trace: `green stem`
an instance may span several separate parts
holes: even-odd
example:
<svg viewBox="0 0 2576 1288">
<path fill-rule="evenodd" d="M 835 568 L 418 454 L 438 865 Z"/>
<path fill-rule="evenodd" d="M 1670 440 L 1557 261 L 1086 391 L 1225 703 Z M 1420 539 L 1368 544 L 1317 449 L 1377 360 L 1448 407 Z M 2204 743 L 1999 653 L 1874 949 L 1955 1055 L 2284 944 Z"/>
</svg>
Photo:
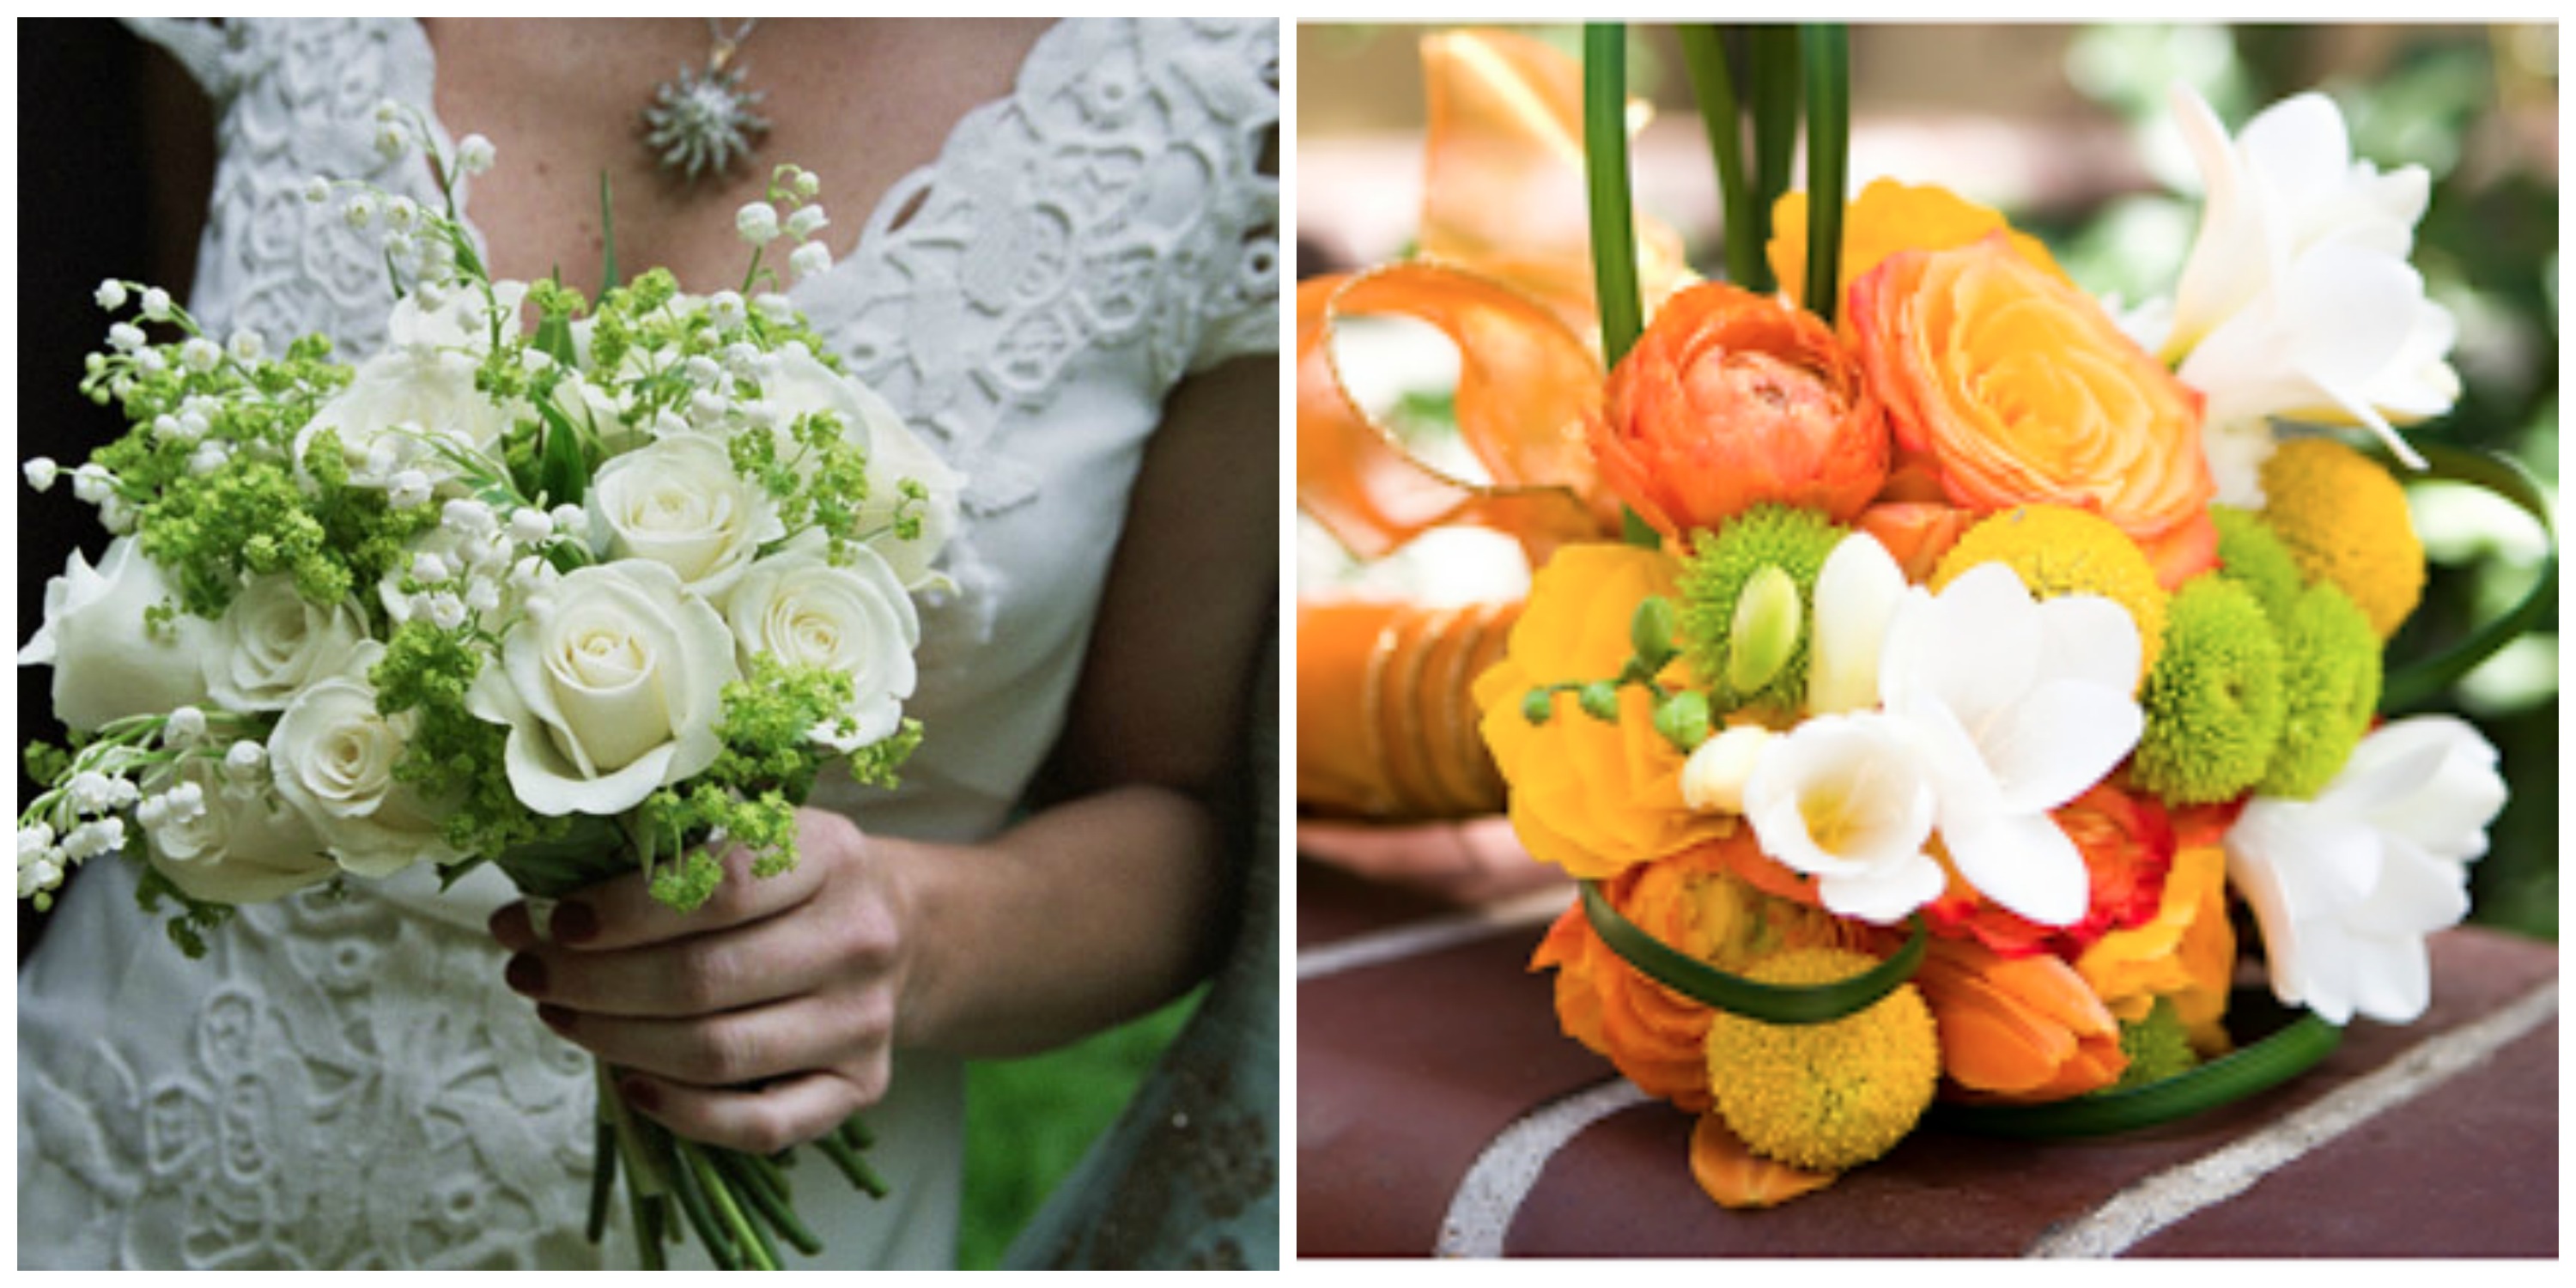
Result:
<svg viewBox="0 0 2576 1288">
<path fill-rule="evenodd" d="M 1798 133 L 1799 87 L 1799 34 L 1795 27 L 1764 24 L 1751 29 L 1749 75 L 1752 120 L 1755 221 L 1755 233 L 1767 247 L 1777 201 L 1789 188 Z"/>
<path fill-rule="evenodd" d="M 838 1136 L 828 1134 L 813 1142 L 843 1173 L 852 1185 L 876 1199 L 883 1199 L 891 1189 L 849 1144 Z"/>
<path fill-rule="evenodd" d="M 1579 889 L 1589 924 L 1609 948 L 1645 976 L 1705 1005 L 1771 1024 L 1808 1024 L 1829 1022 L 1866 1010 L 1912 977 L 1928 946 L 1928 930 L 1918 916 L 1907 941 L 1895 954 L 1863 974 L 1829 984 L 1807 986 L 1767 984 L 1725 972 L 1668 946 L 1618 912 L 1596 881 L 1583 881 Z"/>
<path fill-rule="evenodd" d="M 1765 292 L 1772 288 L 1762 240 L 1758 237 L 1752 195 L 1746 182 L 1740 110 L 1724 45 L 1716 27 L 1688 24 L 1679 30 L 1682 52 L 1711 152 L 1723 206 L 1724 258 L 1728 278 L 1748 291 Z"/>
<path fill-rule="evenodd" d="M 1847 29 L 1841 24 L 1807 24 L 1800 31 L 1807 104 L 1808 212 L 1807 246 L 1803 297 L 1807 308 L 1830 326 L 1839 312 L 1841 227 L 1845 201 L 1849 128 L 1849 62 Z"/>
<path fill-rule="evenodd" d="M 2538 579 L 2516 604 L 2457 644 L 2437 654 L 2389 671 L 2382 686 L 2381 711 L 2394 714 L 2430 701 L 2505 646 L 2543 621 L 2555 604 L 2556 564 L 2553 513 L 2547 490 L 2527 470 L 2507 457 L 2476 450 L 2408 440 L 2429 467 L 2420 476 L 2397 464 L 2383 447 L 2373 453 L 2400 476 L 2449 481 L 2477 487 L 2515 503 L 2540 525 L 2547 547 Z"/>
<path fill-rule="evenodd" d="M 1642 301 L 1638 280 L 1626 134 L 1625 25 L 1613 23 L 1587 24 L 1584 31 L 1584 128 L 1592 254 L 1605 367 L 1615 368 L 1642 331 Z"/>
<path fill-rule="evenodd" d="M 687 1140 L 675 1138 L 675 1143 L 684 1165 L 692 1175 L 714 1214 L 723 1224 L 734 1244 L 743 1253 L 745 1262 L 753 1269 L 774 1270 L 779 1268 L 777 1249 L 764 1229 L 744 1212 L 730 1181 L 711 1161 L 705 1148 Z"/>
</svg>

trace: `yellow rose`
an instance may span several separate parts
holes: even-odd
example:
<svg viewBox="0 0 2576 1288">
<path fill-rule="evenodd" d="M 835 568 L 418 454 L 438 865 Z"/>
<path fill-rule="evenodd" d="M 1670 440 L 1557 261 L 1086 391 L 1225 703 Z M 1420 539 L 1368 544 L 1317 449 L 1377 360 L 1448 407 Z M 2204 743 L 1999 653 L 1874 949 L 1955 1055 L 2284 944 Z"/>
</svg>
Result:
<svg viewBox="0 0 2576 1288">
<path fill-rule="evenodd" d="M 1838 279 L 1847 296 L 1852 285 L 1887 258 L 1902 251 L 1948 249 L 1975 243 L 1999 231 L 2007 234 L 2012 249 L 2036 267 L 2064 281 L 2064 274 L 2041 241 L 2013 230 L 2001 214 L 1934 185 L 1909 185 L 1885 178 L 1872 181 L 1846 208 L 1842 231 L 1842 262 Z M 1767 257 L 1781 289 L 1793 301 L 1803 303 L 1808 207 L 1807 193 L 1792 190 L 1776 202 Z"/>
</svg>

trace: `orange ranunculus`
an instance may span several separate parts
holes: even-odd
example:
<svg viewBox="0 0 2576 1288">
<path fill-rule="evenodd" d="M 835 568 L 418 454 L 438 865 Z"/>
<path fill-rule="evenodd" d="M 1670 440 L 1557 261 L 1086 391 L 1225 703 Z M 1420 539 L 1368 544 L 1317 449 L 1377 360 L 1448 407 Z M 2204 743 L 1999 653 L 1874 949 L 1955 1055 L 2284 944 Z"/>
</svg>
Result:
<svg viewBox="0 0 2576 1288">
<path fill-rule="evenodd" d="M 1973 941 L 1935 937 L 1914 979 L 1934 1014 L 1945 1076 L 1971 1099 L 2036 1102 L 2057 1100 L 2110 1086 L 2125 1070 L 2127 1061 L 2119 1046 L 2119 1023 L 2073 967 L 2047 953 L 2008 959 Z"/>
<path fill-rule="evenodd" d="M 2224 850 L 2215 831 L 2193 835 L 2185 824 L 2186 841 L 2174 859 L 2156 915 L 2144 925 L 2107 934 L 2075 961 L 2076 968 L 2115 1015 L 2133 1022 L 2144 1018 L 2158 996 L 2170 998 L 2197 1051 L 2206 1058 L 2225 1050 L 2229 1042 L 2220 1023 L 2227 1006 L 2235 959 L 2234 931 L 2227 914 Z"/>
<path fill-rule="evenodd" d="M 1851 307 L 1856 349 L 1887 412 L 1900 452 L 1925 454 L 1951 502 L 1981 512 L 2028 504 L 2058 504 L 2099 513 L 2146 549 L 2169 587 L 2214 559 L 2214 532 L 2206 513 L 2215 488 L 2201 445 L 2201 399 L 2116 328 L 2097 302 L 2024 259 L 1997 234 L 1965 247 L 1896 253 L 1853 285 Z"/>
<path fill-rule="evenodd" d="M 1842 227 L 1842 261 L 1838 277 L 1847 295 L 1852 285 L 1893 254 L 1910 250 L 1939 250 L 1971 244 L 1999 232 L 2006 234 L 2014 251 L 2033 265 L 2063 279 L 2065 275 L 2041 241 L 2013 230 L 1998 211 L 1966 200 L 1937 185 L 1910 185 L 1882 177 L 1869 183 L 1847 207 Z M 1782 292 L 1803 305 L 1808 204 L 1806 192 L 1790 191 L 1775 202 L 1772 237 L 1766 252 Z"/>
<path fill-rule="evenodd" d="M 2085 917 L 2070 926 L 2054 927 L 2038 924 L 1991 903 L 1952 871 L 1948 891 L 1923 909 L 1936 932 L 1973 939 L 2006 957 L 2045 952 L 2071 959 L 2112 931 L 2142 925 L 2156 915 L 2176 853 L 2175 834 L 2163 806 L 2152 798 L 2132 795 L 2103 782 L 2051 812 L 2052 821 L 2077 845 L 2088 870 L 2089 905 Z"/>
<path fill-rule="evenodd" d="M 1876 495 L 1887 474 L 1891 447 L 1883 412 L 1855 363 L 1829 328 L 1811 315 L 1729 284 L 1710 282 L 1673 295 L 1609 379 L 1603 417 L 1589 423 L 1589 437 L 1603 482 L 1658 530 L 1672 536 L 1711 527 L 1764 501 L 1824 511 L 1837 522 L 1847 522 Z"/>
<path fill-rule="evenodd" d="M 1593 932 L 1579 900 L 1554 924 L 1532 962 L 1532 969 L 1557 968 L 1556 997 L 1563 1031 L 1607 1058 L 1643 1090 L 1696 1113 L 1711 1106 L 1704 1042 L 1710 1010 L 1648 979 L 1626 963 Z M 1729 872 L 1713 846 L 1703 846 L 1632 868 L 1603 886 L 1606 897 L 1630 921 L 1676 950 L 1722 969 L 1739 972 L 1763 956 L 1791 947 L 1846 947 L 1854 937 L 1841 921 L 1818 909 L 1768 896 Z"/>
<path fill-rule="evenodd" d="M 1695 813 L 1683 802 L 1679 783 L 1684 757 L 1651 723 L 1651 698 L 1639 685 L 1621 687 L 1618 721 L 1607 722 L 1582 713 L 1572 692 L 1555 695 L 1548 719 L 1533 725 L 1523 708 L 1525 696 L 1538 687 L 1615 678 L 1632 656 L 1629 628 L 1636 607 L 1649 596 L 1676 597 L 1679 562 L 1662 552 L 1613 542 L 1563 546 L 1537 574 L 1501 660 L 1477 679 L 1474 690 L 1483 736 L 1509 789 L 1509 811 L 1516 833 L 1533 856 L 1581 878 L 1602 878 L 1732 830 L 1733 817 Z"/>
</svg>

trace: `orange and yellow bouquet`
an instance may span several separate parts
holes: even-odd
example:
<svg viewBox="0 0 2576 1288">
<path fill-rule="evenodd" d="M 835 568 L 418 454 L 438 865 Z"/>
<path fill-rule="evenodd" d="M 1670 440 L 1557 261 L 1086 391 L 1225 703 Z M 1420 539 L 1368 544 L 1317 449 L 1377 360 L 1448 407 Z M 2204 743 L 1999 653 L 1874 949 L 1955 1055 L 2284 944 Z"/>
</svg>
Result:
<svg viewBox="0 0 2576 1288">
<path fill-rule="evenodd" d="M 2435 691 L 2522 622 L 2427 664 L 2384 671 L 2383 644 L 2416 606 L 2427 571 L 2398 475 L 2424 471 L 2491 487 L 2547 520 L 2538 486 L 2493 458 L 2412 441 L 2394 428 L 2449 407 L 2451 321 L 2407 262 L 2426 177 L 2354 160 L 2338 110 L 2315 94 L 2274 106 L 2232 136 L 2188 90 L 2174 99 L 2208 192 L 2198 239 L 2171 304 L 2115 315 L 2000 215 L 1939 188 L 1872 182 L 1847 204 L 1759 186 L 1762 94 L 1737 110 L 1716 36 L 1690 48 L 1729 209 L 1730 281 L 1658 273 L 1628 224 L 1616 26 L 1589 33 L 1581 104 L 1561 108 L 1586 145 L 1600 355 L 1581 378 L 1558 373 L 1505 434 L 1581 457 L 1544 479 L 1500 469 L 1475 506 L 1544 512 L 1531 587 L 1502 657 L 1474 683 L 1484 736 L 1526 850 L 1580 881 L 1580 894 L 1539 946 L 1563 1028 L 1644 1090 L 1698 1116 L 1690 1165 L 1717 1202 L 1756 1208 L 1807 1192 L 1883 1154 L 1933 1113 L 1974 1131 L 2078 1135 L 2157 1123 L 2273 1085 L 2314 1063 L 2355 1015 L 2402 1024 L 2428 1004 L 2425 937 L 2464 917 L 2468 871 L 2506 794 L 2491 746 L 2457 718 L 2380 716 Z M 1756 81 L 1767 55 L 1801 59 L 1806 138 L 1810 182 L 1842 189 L 1842 34 L 1819 28 L 1751 34 Z M 1413 264 L 1401 276 L 1428 316 L 1508 312 L 1560 355 L 1577 331 L 1481 269 Z M 1314 320 L 1388 293 L 1392 270 L 1312 287 Z M 1472 378 L 1496 327 L 1450 326 Z M 2240 958 L 2258 960 L 2278 1009 L 2236 989 Z M 1550 56 L 1485 35 L 1489 50 L 1541 69 Z M 1477 406 L 1461 383 L 1461 426 L 1513 419 Z M 2238 944 L 2239 905 L 2260 941 Z M 1313 420 L 1353 414 L 1319 398 Z"/>
</svg>

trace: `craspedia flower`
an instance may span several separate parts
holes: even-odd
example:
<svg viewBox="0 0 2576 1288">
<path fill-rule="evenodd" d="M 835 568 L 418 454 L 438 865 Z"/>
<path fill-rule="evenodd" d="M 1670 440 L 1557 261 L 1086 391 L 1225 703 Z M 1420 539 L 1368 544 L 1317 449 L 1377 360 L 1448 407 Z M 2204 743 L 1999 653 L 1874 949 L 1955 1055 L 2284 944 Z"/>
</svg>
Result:
<svg viewBox="0 0 2576 1288">
<path fill-rule="evenodd" d="M 2332 582 L 2320 582 L 2307 588 L 2275 627 L 2283 654 L 2283 688 L 2287 699 L 2282 734 L 2259 790 L 2263 796 L 2311 799 L 2334 777 L 2368 728 L 2378 700 L 2382 678 L 2380 641 L 2363 612 Z"/>
<path fill-rule="evenodd" d="M 1907 983 L 1860 1013 L 1822 1024 L 1776 1025 L 1721 1011 L 1711 1020 L 1705 1045 L 1716 1110 L 1754 1152 L 1797 1167 L 1840 1171 L 1886 1154 L 1914 1126 L 1932 1099 L 1939 1074 L 1939 1047 L 1929 1009 L 1913 985 Z M 1867 954 L 1842 949 L 1808 948 L 1782 952 L 1750 967 L 1746 977 L 1772 984 L 1815 985 L 1849 978 L 1877 965 Z"/>
<path fill-rule="evenodd" d="M 2147 724 L 2130 765 L 2136 785 L 2169 803 L 2187 805 L 2230 800 L 2263 778 L 2280 740 L 2286 709 L 2281 646 L 2255 592 L 2233 578 L 2205 575 L 2186 583 L 2171 601 L 2165 647 L 2140 697 Z"/>
<path fill-rule="evenodd" d="M 1683 656 L 1721 712 L 1758 704 L 1794 712 L 1803 701 L 1811 649 L 1804 618 L 1810 613 L 1818 574 L 1845 530 L 1813 511 L 1766 505 L 1756 507 L 1713 532 L 1698 534 L 1679 578 Z M 1749 591 L 1761 609 L 1765 590 L 1777 587 L 1783 575 L 1794 593 L 1795 616 L 1786 640 L 1780 638 L 1778 613 L 1744 613 Z M 1739 654 L 1748 650 L 1773 655 L 1748 672 Z M 1739 637 L 1739 626 L 1758 625 L 1769 638 Z"/>
<path fill-rule="evenodd" d="M 2121 604 L 2137 623 L 2142 651 L 2142 677 L 2155 666 L 2165 629 L 2168 597 L 2147 558 L 2123 531 L 2098 515 L 2065 505 L 2029 505 L 1996 512 L 1972 526 L 1940 561 L 1931 584 L 1936 594 L 1972 566 L 1995 561 L 2013 568 L 2034 597 L 2042 600 L 2069 594 L 2094 594 Z"/>
<path fill-rule="evenodd" d="M 2341 587 L 2365 614 L 2378 639 L 2389 638 L 2419 603 L 2425 578 L 2425 553 L 2411 522 L 2402 487 L 2389 472 L 2353 449 L 2331 439 L 2311 437 L 2284 441 L 2266 462 L 2261 473 L 2266 500 L 2263 516 L 2310 580 L 2328 580 Z"/>
<path fill-rule="evenodd" d="M 2268 615 L 2277 618 L 2286 613 L 2309 579 L 2282 541 L 2259 513 L 2221 504 L 2212 507 L 2211 516 L 2217 528 L 2219 545 L 2218 574 L 2247 588 Z"/>
</svg>

